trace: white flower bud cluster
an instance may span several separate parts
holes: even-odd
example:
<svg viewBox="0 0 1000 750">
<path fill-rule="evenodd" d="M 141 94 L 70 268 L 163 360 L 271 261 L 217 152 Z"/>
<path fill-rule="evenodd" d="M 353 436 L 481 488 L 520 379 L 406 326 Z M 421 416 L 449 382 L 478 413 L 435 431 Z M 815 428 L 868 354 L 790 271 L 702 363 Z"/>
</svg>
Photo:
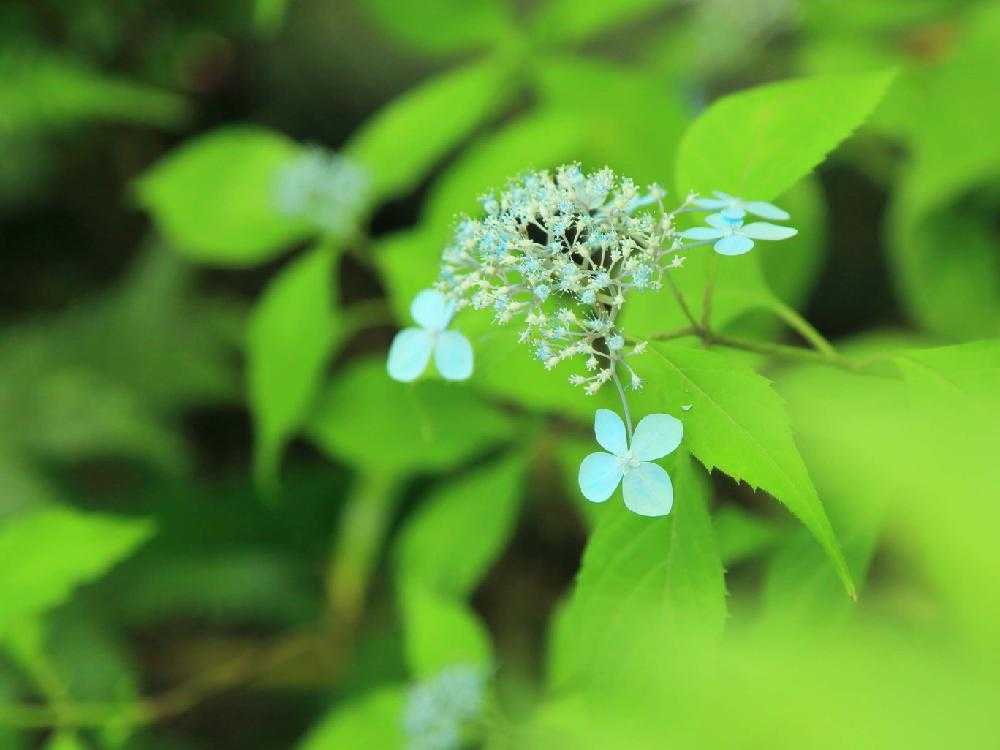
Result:
<svg viewBox="0 0 1000 750">
<path fill-rule="evenodd" d="M 593 394 L 614 377 L 619 363 L 629 371 L 632 388 L 641 387 L 642 380 L 624 360 L 646 348 L 644 342 L 635 345 L 627 340 L 617 321 L 630 291 L 660 289 L 664 272 L 680 267 L 682 242 L 673 224 L 676 214 L 688 208 L 689 201 L 671 213 L 663 209 L 664 191 L 654 183 L 643 196 L 631 179 L 617 177 L 609 168 L 586 174 L 574 163 L 555 170 L 532 172 L 510 183 L 501 194 L 481 197 L 485 218 L 461 218 L 452 243 L 443 252 L 439 289 L 456 300 L 456 308 L 492 309 L 498 325 L 521 319 L 525 326 L 520 336 L 548 370 L 570 358 L 582 357 L 586 373 L 571 375 L 570 382 Z M 653 206 L 653 211 L 638 211 Z"/>
</svg>

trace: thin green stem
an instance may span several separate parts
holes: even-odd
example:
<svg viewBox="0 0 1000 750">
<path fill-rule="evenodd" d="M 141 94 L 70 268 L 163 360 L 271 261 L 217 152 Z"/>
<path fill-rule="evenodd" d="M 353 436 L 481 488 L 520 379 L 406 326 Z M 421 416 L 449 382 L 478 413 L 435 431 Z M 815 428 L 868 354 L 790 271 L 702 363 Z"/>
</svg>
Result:
<svg viewBox="0 0 1000 750">
<path fill-rule="evenodd" d="M 708 262 L 708 277 L 704 291 L 703 296 L 701 327 L 703 331 L 707 332 L 711 330 L 711 319 L 712 305 L 717 269 L 717 255 L 712 253 Z"/>
<path fill-rule="evenodd" d="M 618 376 L 616 369 L 613 364 L 612 374 L 612 378 L 622 403 L 629 441 L 631 441 L 633 430 L 632 422 L 630 412 L 625 394 L 624 389 Z"/>
<path fill-rule="evenodd" d="M 352 493 L 347 505 L 330 559 L 327 577 L 328 604 L 335 619 L 354 622 L 360 617 L 377 553 L 390 520 L 395 496 L 396 478 L 383 472 L 369 472 L 360 477 L 359 484 Z"/>
<path fill-rule="evenodd" d="M 668 284 L 684 315 L 695 330 L 701 332 L 703 327 L 694 316 L 683 294 L 672 279 L 669 273 L 666 276 Z"/>
<path fill-rule="evenodd" d="M 692 326 L 685 326 L 680 328 L 650 336 L 649 340 L 665 341 L 674 339 L 700 335 L 699 330 Z"/>
<path fill-rule="evenodd" d="M 768 308 L 778 317 L 790 327 L 802 336 L 817 351 L 829 355 L 836 355 L 836 351 L 830 342 L 802 316 L 792 308 L 777 299 L 773 299 L 768 304 Z"/>
<path fill-rule="evenodd" d="M 712 344 L 776 357 L 781 359 L 800 362 L 824 364 L 857 373 L 866 371 L 875 362 L 871 359 L 863 360 L 854 360 L 843 356 L 834 351 L 828 353 L 806 348 L 774 343 L 756 341 L 722 335 L 715 335 L 712 340 Z"/>
</svg>

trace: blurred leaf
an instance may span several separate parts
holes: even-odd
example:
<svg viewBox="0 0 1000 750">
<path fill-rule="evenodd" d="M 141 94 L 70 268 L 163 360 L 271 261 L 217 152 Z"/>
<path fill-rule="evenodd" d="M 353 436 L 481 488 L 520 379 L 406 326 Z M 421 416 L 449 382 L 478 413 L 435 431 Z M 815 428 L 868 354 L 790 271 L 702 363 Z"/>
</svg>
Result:
<svg viewBox="0 0 1000 750">
<path fill-rule="evenodd" d="M 587 142 L 588 127 L 575 113 L 543 109 L 513 122 L 476 140 L 434 184 L 429 194 L 421 224 L 432 235 L 431 239 L 436 245 L 434 258 L 439 259 L 441 250 L 449 241 L 457 214 L 466 213 L 477 215 L 481 213 L 479 198 L 485 192 L 502 190 L 509 180 L 533 169 L 551 168 L 574 159 Z M 436 267 L 430 270 L 436 274 Z"/>
<path fill-rule="evenodd" d="M 780 536 L 780 530 L 773 524 L 748 512 L 739 506 L 733 505 L 725 505 L 713 514 L 713 524 L 720 556 L 724 566 L 733 565 L 758 555 L 776 543 Z"/>
<path fill-rule="evenodd" d="M 995 339 L 953 346 L 906 350 L 896 355 L 894 359 L 908 383 L 931 392 L 937 391 L 941 397 L 952 401 L 958 396 L 977 401 L 996 399 L 1000 380 L 1000 340 Z"/>
<path fill-rule="evenodd" d="M 671 635 L 660 623 L 631 620 L 621 626 L 645 645 L 632 660 L 620 659 L 625 678 L 615 686 L 596 682 L 585 694 L 559 692 L 533 716 L 519 736 L 518 747 L 540 750 L 547 748 L 657 750 L 666 747 L 812 748 L 827 750 L 861 745 L 896 750 L 932 750 L 951 743 L 975 746 L 1000 731 L 992 706 L 1000 696 L 998 678 L 966 653 L 951 648 L 947 637 L 913 633 L 908 627 L 847 627 L 835 633 L 792 628 L 740 634 L 735 628 L 720 648 L 692 650 L 665 658 L 656 644 L 669 641 Z M 502 742 L 502 729 L 494 737 Z"/>
<path fill-rule="evenodd" d="M 27 747 L 25 733 L 0 721 L 0 745 L 7 750 L 22 750 Z M 6 668 L 6 664 L 0 663 L 0 707 L 16 703 L 18 697 L 15 687 L 15 681 Z"/>
<path fill-rule="evenodd" d="M 77 61 L 41 52 L 29 53 L 6 50 L 0 56 L 0 137 L 65 128 L 87 121 L 114 120 L 175 128 L 186 119 L 188 112 L 184 98 L 166 91 L 89 69 Z"/>
<path fill-rule="evenodd" d="M 969 13 L 963 25 L 961 39 L 952 58 L 910 81 L 913 102 L 929 115 L 908 120 L 913 158 L 894 197 L 889 217 L 890 258 L 896 272 L 893 277 L 911 314 L 924 326 L 942 335 L 967 339 L 1000 335 L 1000 270 L 996 250 L 1000 237 L 995 222 L 997 199 L 995 187 L 1000 181 L 1000 145 L 995 136 L 995 123 L 1000 122 L 1000 100 L 982 94 L 1000 74 L 1000 63 L 995 52 L 1000 41 L 1000 6 L 985 3 Z"/>
<path fill-rule="evenodd" d="M 463 385 L 428 379 L 408 385 L 391 380 L 385 370 L 384 358 L 356 360 L 335 376 L 308 423 L 310 436 L 325 450 L 334 456 L 369 469 L 399 474 L 420 470 L 439 470 L 454 466 L 510 438 L 513 433 L 511 419 L 480 400 Z"/>
<path fill-rule="evenodd" d="M 855 587 L 834 533 L 794 441 L 784 404 L 767 380 L 729 355 L 676 345 L 652 344 L 652 358 L 658 367 L 648 386 L 633 400 L 649 405 L 649 410 L 681 414 L 679 407 L 684 404 L 693 405 L 684 416 L 685 428 L 684 442 L 695 456 L 710 470 L 718 468 L 736 479 L 765 490 L 785 505 L 810 531 L 825 550 L 848 592 L 853 596 Z"/>
<path fill-rule="evenodd" d="M 522 487 L 526 465 L 525 455 L 518 454 L 504 460 L 472 471 L 430 493 L 402 531 L 397 544 L 397 568 L 399 575 L 409 580 L 418 580 L 431 589 L 448 596 L 464 598 L 469 596 L 488 569 L 502 552 L 515 529 L 523 495 Z"/>
<path fill-rule="evenodd" d="M 15 455 L 5 447 L 0 444 L 0 524 L 6 519 L 30 509 L 35 509 L 54 500 L 56 496 L 56 492 L 43 477 L 39 476 L 37 471 L 32 471 L 25 461 Z"/>
<path fill-rule="evenodd" d="M 618 0 L 612 3 L 601 0 L 543 0 L 540 7 L 531 20 L 531 28 L 537 38 L 544 42 L 557 42 L 578 43 L 618 25 L 632 22 L 675 3 L 662 0 Z"/>
<path fill-rule="evenodd" d="M 402 4 L 388 0 L 363 0 L 362 4 L 382 26 L 415 48 L 427 53 L 450 54 L 476 48 L 495 46 L 512 32 L 512 19 L 505 0 L 425 0 L 420 3 Z"/>
<path fill-rule="evenodd" d="M 335 707 L 315 726 L 298 746 L 298 750 L 337 750 L 354 747 L 391 750 L 404 747 L 402 719 L 406 696 L 405 688 L 397 686 L 383 688 Z"/>
<path fill-rule="evenodd" d="M 345 150 L 371 171 L 376 198 L 382 199 L 413 190 L 434 166 L 485 121 L 505 107 L 515 93 L 510 69 L 499 60 L 491 59 L 441 74 L 402 95 L 382 109 L 355 133 Z M 430 28 L 425 19 L 418 24 L 422 28 Z M 398 3 L 393 3 L 394 14 L 400 11 Z M 423 14 L 422 6 L 412 6 Z"/>
<path fill-rule="evenodd" d="M 69 700 L 78 703 L 102 703 L 119 706 L 118 716 L 110 718 L 99 727 L 98 742 L 101 747 L 121 748 L 135 728 L 135 704 L 139 698 L 137 676 L 115 636 L 115 628 L 106 621 L 97 617 L 94 608 L 74 601 L 68 606 L 58 608 L 43 620 L 22 620 L 9 630 L 7 642 L 8 652 L 13 654 L 32 677 L 50 704 Z"/>
<path fill-rule="evenodd" d="M 272 486 L 277 480 L 281 457 L 285 444 L 302 422 L 319 389 L 322 373 L 340 332 L 334 309 L 333 290 L 337 288 L 335 250 L 324 243 L 295 259 L 272 280 L 255 308 L 249 326 L 247 345 L 248 367 L 248 397 L 256 425 L 255 474 L 263 486 Z"/>
<path fill-rule="evenodd" d="M 678 192 L 722 190 L 754 200 L 773 200 L 816 167 L 830 151 L 862 124 L 882 97 L 894 76 L 893 71 L 858 75 L 836 75 L 797 79 L 759 87 L 724 97 L 716 102 L 692 124 L 680 144 L 676 178 Z"/>
<path fill-rule="evenodd" d="M 419 291 L 432 285 L 438 275 L 441 253 L 450 240 L 457 214 L 464 212 L 479 213 L 478 199 L 484 192 L 502 188 L 506 181 L 530 168 L 552 167 L 574 158 L 586 141 L 586 127 L 574 113 L 548 111 L 520 118 L 500 130 L 477 139 L 432 186 L 418 230 L 391 234 L 376 244 L 375 261 L 399 320 L 408 322 L 410 302 Z"/>
<path fill-rule="evenodd" d="M 86 745 L 84 745 L 76 734 L 68 730 L 58 730 L 44 745 L 43 750 L 86 750 Z"/>
<path fill-rule="evenodd" d="M 684 649 L 692 637 L 714 640 L 722 633 L 726 612 L 723 573 L 707 509 L 708 489 L 704 475 L 685 454 L 671 461 L 676 500 L 671 517 L 646 519 L 630 512 L 614 498 L 601 511 L 601 517 L 588 543 L 567 610 L 560 616 L 548 681 L 557 690 L 579 679 L 613 685 L 612 670 L 619 659 L 630 658 L 650 644 L 638 640 L 627 630 L 635 617 L 653 616 L 675 640 L 669 647 Z"/>
<path fill-rule="evenodd" d="M 435 675 L 443 669 L 456 664 L 478 665 L 488 669 L 493 667 L 492 647 L 488 631 L 468 604 L 463 601 L 432 590 L 419 580 L 407 578 L 399 587 L 400 606 L 403 611 L 406 658 L 413 677 L 418 679 Z"/>
<path fill-rule="evenodd" d="M 274 33 L 281 25 L 284 20 L 290 0 L 255 0 L 254 11 L 254 20 L 257 27 L 266 33 Z"/>
<path fill-rule="evenodd" d="M 169 429 L 170 421 L 188 406 L 233 397 L 237 388 L 227 357 L 235 349 L 237 309 L 192 295 L 190 269 L 170 253 L 154 252 L 143 257 L 119 288 L 103 297 L 73 306 L 57 316 L 7 328 L 0 339 L 0 422 L 9 447 L 0 451 L 30 471 L 30 459 L 38 455 L 72 461 L 111 454 L 145 458 L 166 469 L 184 468 L 187 460 L 185 445 Z M 24 489 L 41 481 L 24 479 L 18 481 Z"/>
<path fill-rule="evenodd" d="M 117 619 L 133 626 L 145 626 L 162 620 L 183 617 L 214 624 L 229 625 L 250 623 L 287 626 L 304 622 L 317 613 L 316 597 L 304 571 L 287 555 L 246 542 L 236 549 L 201 551 L 186 548 L 169 553 L 150 551 L 139 556 L 115 576 L 116 600 L 108 605 Z"/>
<path fill-rule="evenodd" d="M 777 386 L 786 400 L 799 444 L 836 532 L 852 575 L 863 595 L 869 567 L 882 532 L 889 503 L 906 497 L 909 471 L 900 469 L 898 461 L 909 454 L 910 435 L 905 428 L 906 398 L 897 380 L 851 374 L 825 367 L 797 367 L 783 374 Z M 762 613 L 766 626 L 775 626 L 775 619 L 807 628 L 830 627 L 841 623 L 857 609 L 843 597 L 839 580 L 804 529 L 786 534 L 767 565 Z"/>
<path fill-rule="evenodd" d="M 609 165 L 619 174 L 633 179 L 641 188 L 653 182 L 668 187 L 671 183 L 678 143 L 691 118 L 687 107 L 681 96 L 681 87 L 636 69 L 581 57 L 546 57 L 533 67 L 542 105 L 555 111 L 571 111 L 587 126 L 586 144 L 574 158 L 593 168 Z"/>
<path fill-rule="evenodd" d="M 220 265 L 251 265 L 271 258 L 307 234 L 306 228 L 298 222 L 281 215 L 274 204 L 274 185 L 277 172 L 298 153 L 299 147 L 283 136 L 258 126 L 230 126 L 203 135 L 180 146 L 144 173 L 135 185 L 141 203 L 153 216 L 161 230 L 178 251 L 196 261 Z"/>
<path fill-rule="evenodd" d="M 0 527 L 0 558 L 6 562 L 0 572 L 0 597 L 6 604 L 0 612 L 0 635 L 17 621 L 38 614 L 66 599 L 77 586 L 99 577 L 119 561 L 129 555 L 152 535 L 154 527 L 147 521 L 121 518 L 75 511 L 68 508 L 53 508 L 6 521 Z"/>
</svg>

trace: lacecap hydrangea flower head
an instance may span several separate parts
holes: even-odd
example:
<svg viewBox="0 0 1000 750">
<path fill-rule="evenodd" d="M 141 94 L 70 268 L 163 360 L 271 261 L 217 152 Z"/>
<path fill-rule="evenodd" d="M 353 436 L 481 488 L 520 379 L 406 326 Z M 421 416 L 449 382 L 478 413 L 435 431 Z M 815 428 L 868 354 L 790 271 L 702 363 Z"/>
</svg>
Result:
<svg viewBox="0 0 1000 750">
<path fill-rule="evenodd" d="M 622 326 L 621 313 L 631 294 L 660 292 L 666 274 L 682 269 L 686 252 L 709 244 L 721 255 L 740 255 L 752 250 L 755 240 L 781 240 L 797 234 L 794 228 L 765 222 L 744 223 L 747 213 L 778 221 L 789 219 L 788 214 L 772 204 L 716 192 L 714 199 L 691 195 L 671 211 L 664 207 L 665 192 L 654 183 L 643 191 L 632 181 L 606 168 L 587 174 L 575 163 L 555 169 L 530 172 L 509 183 L 505 190 L 481 197 L 481 215 L 460 217 L 452 241 L 443 251 L 439 279 L 433 291 L 446 301 L 447 313 L 429 326 L 417 315 L 417 302 L 433 292 L 426 290 L 414 301 L 413 317 L 429 334 L 406 328 L 393 342 L 388 363 L 389 374 L 399 380 L 411 380 L 423 373 L 433 349 L 440 374 L 455 381 L 472 374 L 472 347 L 462 353 L 463 368 L 450 366 L 460 345 L 457 337 L 441 338 L 452 316 L 467 308 L 489 311 L 496 325 L 518 325 L 520 339 L 548 371 L 569 360 L 579 361 L 583 368 L 569 375 L 569 382 L 591 395 L 612 382 L 621 400 L 625 421 L 608 411 L 598 413 L 598 441 L 611 452 L 590 455 L 581 467 L 580 484 L 585 497 L 598 502 L 608 499 L 621 482 L 627 507 L 643 515 L 665 515 L 674 501 L 668 475 L 651 461 L 675 450 L 683 432 L 680 422 L 670 415 L 650 414 L 633 429 L 623 382 L 640 389 L 644 381 L 634 359 L 645 351 L 648 342 L 631 340 Z M 713 211 L 706 219 L 708 226 L 679 230 L 676 225 L 678 215 L 696 210 Z M 609 443 L 610 414 L 624 426 Z M 439 361 L 437 348 L 443 343 L 446 348 Z"/>
</svg>

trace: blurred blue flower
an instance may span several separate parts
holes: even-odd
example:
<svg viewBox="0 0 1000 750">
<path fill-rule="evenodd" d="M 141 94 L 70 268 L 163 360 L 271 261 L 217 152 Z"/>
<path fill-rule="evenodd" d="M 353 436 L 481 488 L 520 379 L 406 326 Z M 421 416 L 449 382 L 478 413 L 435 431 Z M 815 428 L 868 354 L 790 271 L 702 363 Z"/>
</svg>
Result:
<svg viewBox="0 0 1000 750">
<path fill-rule="evenodd" d="M 671 511 L 673 500 L 673 489 L 669 475 L 662 467 L 652 462 L 673 452 L 680 444 L 683 434 L 683 425 L 678 419 L 666 414 L 649 414 L 637 424 L 629 446 L 625 424 L 617 414 L 609 410 L 599 408 L 595 415 L 595 433 L 597 441 L 606 451 L 592 453 L 582 461 L 579 472 L 579 484 L 584 497 L 593 502 L 605 502 L 622 483 L 625 506 L 642 516 L 664 516 Z"/>
<path fill-rule="evenodd" d="M 719 213 L 708 215 L 705 220 L 709 227 L 696 227 L 679 232 L 680 237 L 702 243 L 714 241 L 713 249 L 720 254 L 733 256 L 744 254 L 753 248 L 755 240 L 781 240 L 789 238 L 799 233 L 795 228 L 777 225 L 766 222 L 756 222 L 744 225 L 742 219 Z"/>
<path fill-rule="evenodd" d="M 387 363 L 388 373 L 393 379 L 404 382 L 411 382 L 421 375 L 426 368 L 433 351 L 436 368 L 446 380 L 465 380 L 471 376 L 473 369 L 473 353 L 471 345 L 467 338 L 459 332 L 446 330 L 454 313 L 455 303 L 436 290 L 428 289 L 419 293 L 414 299 L 411 306 L 411 315 L 418 326 L 405 328 L 396 335 L 390 347 Z"/>
<path fill-rule="evenodd" d="M 430 679 L 416 685 L 410 690 L 404 711 L 403 725 L 407 740 L 407 750 L 458 750 L 463 746 L 467 726 L 481 717 L 485 700 L 485 675 L 482 669 L 474 665 L 455 665 L 445 669 Z"/>
<path fill-rule="evenodd" d="M 789 220 L 790 216 L 787 212 L 768 202 L 762 201 L 750 201 L 719 191 L 713 191 L 716 198 L 698 198 L 694 200 L 694 205 L 702 209 L 713 211 L 719 211 L 729 217 L 742 219 L 748 213 L 767 219 L 781 221 Z"/>
<path fill-rule="evenodd" d="M 277 209 L 284 215 L 309 222 L 320 230 L 337 235 L 348 235 L 356 229 L 358 220 L 370 197 L 371 180 L 367 171 L 348 157 L 327 151 L 319 147 L 309 147 L 283 167 L 277 174 L 274 197 Z"/>
</svg>

